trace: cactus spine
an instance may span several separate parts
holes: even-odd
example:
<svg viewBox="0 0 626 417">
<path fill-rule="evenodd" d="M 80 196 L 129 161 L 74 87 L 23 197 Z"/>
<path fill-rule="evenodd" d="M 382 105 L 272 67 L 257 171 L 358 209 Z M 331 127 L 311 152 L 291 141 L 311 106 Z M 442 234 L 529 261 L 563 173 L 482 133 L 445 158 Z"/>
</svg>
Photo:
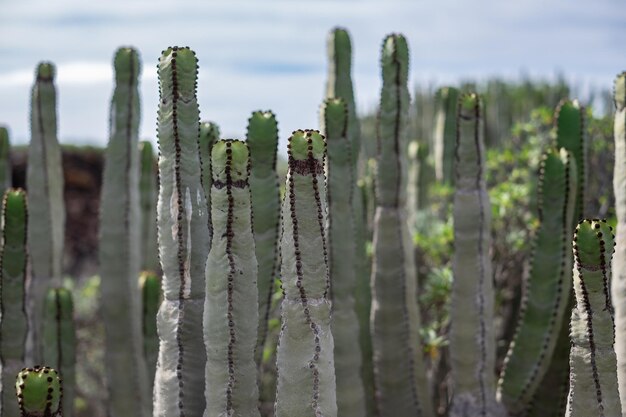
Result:
<svg viewBox="0 0 626 417">
<path fill-rule="evenodd" d="M 141 209 L 141 246 L 142 250 L 140 268 L 146 270 L 157 271 L 159 267 L 157 242 L 156 213 L 157 189 L 157 183 L 156 162 L 152 145 L 149 141 L 143 141 L 139 143 L 140 161 L 139 194 Z"/>
<path fill-rule="evenodd" d="M 544 153 L 540 168 L 539 197 L 540 208 L 539 212 L 540 226 L 534 239 L 533 255 L 529 274 L 526 278 L 524 296 L 517 330 L 504 363 L 504 368 L 499 383 L 497 395 L 510 413 L 518 414 L 527 408 L 548 368 L 552 357 L 567 309 L 571 287 L 572 256 L 571 251 L 572 221 L 576 204 L 576 178 L 575 162 L 572 155 L 565 150 L 552 149 Z"/>
<path fill-rule="evenodd" d="M 347 134 L 348 110 L 344 99 L 325 99 L 322 109 L 322 128 L 327 140 L 328 210 L 329 268 L 333 308 L 332 332 L 335 344 L 334 349 L 338 415 L 347 417 L 351 416 L 362 417 L 366 415 L 364 390 L 360 372 L 362 363 L 359 342 L 359 323 L 355 308 L 354 293 L 356 288 L 355 257 L 355 233 L 352 207 L 354 186 L 350 144 Z"/>
<path fill-rule="evenodd" d="M 54 84 L 55 68 L 53 64 L 45 62 L 38 65 L 35 84 L 32 89 L 31 106 L 31 140 L 28 153 L 28 161 L 26 182 L 29 195 L 30 207 L 28 233 L 28 249 L 32 270 L 31 291 L 33 295 L 29 307 L 29 318 L 34 360 L 41 357 L 41 334 L 42 311 L 47 290 L 52 285 L 57 286 L 61 284 L 65 220 L 65 210 L 63 196 L 64 181 L 61 160 L 61 151 L 57 137 L 56 108 L 56 92 Z"/>
<path fill-rule="evenodd" d="M 20 417 L 63 417 L 63 409 L 62 405 L 63 389 L 59 376 L 56 370 L 48 367 L 37 367 L 31 368 L 23 368 L 16 377 L 15 385 L 20 413 Z"/>
<path fill-rule="evenodd" d="M 44 362 L 57 369 L 63 380 L 63 393 L 62 404 L 65 417 L 72 417 L 76 382 L 75 370 L 76 356 L 76 338 L 73 314 L 73 301 L 71 292 L 64 288 L 53 288 L 48 291 L 44 305 L 43 358 Z"/>
<path fill-rule="evenodd" d="M 381 95 L 378 134 L 378 159 L 376 185 L 376 212 L 374 220 L 371 327 L 377 406 L 381 417 L 432 416 L 433 412 L 425 372 L 419 335 L 420 320 L 416 297 L 416 278 L 412 243 L 407 228 L 405 158 L 399 154 L 404 150 L 409 104 L 409 95 L 407 87 L 408 67 L 408 49 L 406 41 L 402 35 L 393 34 L 386 37 L 383 43 L 381 60 L 383 81 Z"/>
<path fill-rule="evenodd" d="M 280 219 L 280 192 L 276 167 L 278 140 L 278 127 L 275 115 L 270 111 L 255 111 L 248 121 L 247 134 L 247 142 L 250 152 L 251 169 L 249 177 L 253 217 L 253 224 L 256 258 L 258 262 L 258 337 L 256 347 L 256 363 L 260 365 L 263 353 L 267 332 L 274 282 L 278 274 L 278 235 Z"/>
<path fill-rule="evenodd" d="M 140 112 L 139 105 L 138 84 L 140 65 L 138 53 L 133 48 L 119 48 L 115 55 L 114 60 L 116 83 L 111 104 L 110 139 L 106 152 L 100 214 L 100 245 L 101 309 L 105 331 L 105 343 L 106 373 L 109 396 L 109 411 L 112 417 L 135 416 L 147 416 L 149 412 L 149 395 L 146 370 L 143 358 L 143 345 L 140 318 L 140 296 L 136 280 L 140 269 L 140 238 L 138 133 Z"/>
<path fill-rule="evenodd" d="M 350 36 L 347 30 L 340 28 L 335 28 L 329 33 L 327 44 L 329 65 L 326 92 L 326 98 L 342 98 L 348 107 L 347 136 L 350 145 L 353 183 L 352 198 L 352 211 L 355 219 L 354 228 L 355 249 L 354 266 L 356 278 L 356 288 L 355 297 L 356 309 L 359 321 L 359 336 L 362 359 L 362 367 L 361 374 L 365 392 L 366 407 L 367 411 L 366 416 L 372 417 L 375 413 L 374 392 L 374 382 L 372 356 L 372 346 L 369 321 L 370 317 L 371 294 L 370 285 L 370 268 L 366 251 L 366 221 L 365 209 L 362 193 L 358 186 L 361 158 L 361 137 L 359 121 L 357 115 L 351 74 L 352 58 L 352 49 Z"/>
<path fill-rule="evenodd" d="M 326 149 L 324 137 L 316 131 L 298 130 L 289 138 L 286 190 L 282 205 L 283 227 L 281 241 L 281 273 L 284 296 L 281 307 L 282 323 L 277 354 L 278 380 L 275 417 L 337 417 L 336 392 L 333 352 L 334 345 L 330 325 L 331 303 L 328 298 L 329 279 L 325 230 L 326 216 L 326 194 L 323 168 Z"/>
<path fill-rule="evenodd" d="M 452 377 L 454 388 L 454 395 L 450 417 L 489 416 L 499 416 L 501 411 L 495 401 L 495 337 L 493 328 L 494 310 L 494 296 L 490 256 L 490 204 L 484 179 L 485 161 L 481 102 L 477 94 L 467 94 L 459 99 L 457 112 L 456 169 L 454 204 L 454 246 L 453 271 L 454 279 L 452 288 L 450 317 L 451 325 L 449 333 Z"/>
<path fill-rule="evenodd" d="M 252 228 L 252 214 L 249 181 L 249 149 L 242 141 L 220 140 L 213 147 L 211 164 L 212 168 L 212 218 L 213 236 L 206 268 L 206 297 L 204 309 L 204 339 L 207 352 L 206 375 L 206 404 L 205 417 L 224 416 L 259 417 L 257 376 L 254 352 L 257 340 L 258 309 L 257 266 Z"/>
<path fill-rule="evenodd" d="M 212 122 L 206 121 L 202 121 L 200 125 L 199 142 L 201 174 L 202 185 L 204 190 L 207 203 L 209 231 L 211 228 L 211 191 L 212 183 L 211 160 L 211 152 L 213 144 L 220 138 L 220 131 L 218 125 Z"/>
<path fill-rule="evenodd" d="M 614 237 L 611 228 L 605 220 L 586 220 L 580 222 L 575 232 L 573 245 L 575 262 L 574 273 L 574 288 L 576 299 L 576 307 L 572 310 L 571 321 L 570 382 L 566 417 L 601 417 L 620 417 L 622 413 L 618 391 L 616 355 L 614 349 L 615 334 L 612 303 L 609 287 L 611 260 L 614 247 Z"/>
<path fill-rule="evenodd" d="M 163 271 L 163 300 L 157 318 L 157 323 L 160 339 L 158 364 L 155 379 L 154 417 L 200 417 L 205 409 L 205 375 L 206 353 L 202 337 L 202 322 L 205 294 L 205 266 L 209 248 L 209 237 L 207 205 L 200 178 L 199 143 L 199 110 L 196 96 L 197 80 L 197 60 L 194 52 L 188 48 L 171 47 L 163 52 L 158 65 L 160 88 L 160 102 L 158 116 L 158 137 L 160 149 L 159 168 L 160 187 L 158 205 L 158 232 L 160 260 Z"/>
<path fill-rule="evenodd" d="M 2 249 L 0 255 L 0 362 L 2 392 L 0 399 L 0 414 L 4 417 L 17 417 L 20 413 L 14 397 L 15 393 L 12 388 L 15 376 L 24 365 L 25 353 L 25 345 L 28 325 L 25 302 L 25 292 L 27 253 L 26 249 L 27 221 L 28 211 L 25 191 L 18 189 L 9 189 L 4 196 L 2 210 Z"/>
<path fill-rule="evenodd" d="M 0 195 L 3 196 L 7 189 L 11 188 L 12 182 L 12 171 L 10 153 L 10 143 L 8 130 L 6 127 L 0 126 Z"/>
<path fill-rule="evenodd" d="M 139 286 L 142 296 L 142 323 L 143 345 L 143 352 L 147 370 L 148 380 L 148 384 L 151 389 L 153 388 L 157 362 L 159 346 L 159 342 L 156 318 L 161 300 L 161 281 L 156 273 L 149 271 L 144 271 L 140 274 L 139 281 Z"/>
<path fill-rule="evenodd" d="M 438 107 L 435 128 L 433 136 L 434 143 L 435 171 L 436 179 L 450 184 L 454 184 L 454 153 L 456 138 L 457 108 L 459 96 L 459 91 L 453 87 L 444 87 L 439 90 L 437 94 Z"/>
</svg>

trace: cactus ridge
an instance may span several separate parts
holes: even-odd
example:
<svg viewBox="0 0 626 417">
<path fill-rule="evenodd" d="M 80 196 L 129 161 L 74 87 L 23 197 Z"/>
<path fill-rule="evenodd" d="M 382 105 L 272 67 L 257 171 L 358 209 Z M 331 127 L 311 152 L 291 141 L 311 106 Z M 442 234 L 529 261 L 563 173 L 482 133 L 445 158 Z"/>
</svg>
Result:
<svg viewBox="0 0 626 417">
<path fill-rule="evenodd" d="M 219 140 L 220 132 L 219 126 L 216 123 L 208 121 L 204 121 L 200 123 L 199 132 L 199 141 L 200 173 L 200 179 L 201 185 L 204 190 L 207 203 L 207 210 L 208 214 L 207 219 L 210 233 L 209 237 L 211 241 L 212 231 L 211 206 L 211 188 L 212 184 L 211 169 L 211 150 L 214 143 Z"/>
<path fill-rule="evenodd" d="M 63 409 L 62 405 L 63 393 L 62 381 L 58 373 L 55 369 L 46 366 L 42 367 L 38 365 L 32 368 L 22 368 L 17 377 L 15 385 L 21 417 L 63 417 Z"/>
</svg>

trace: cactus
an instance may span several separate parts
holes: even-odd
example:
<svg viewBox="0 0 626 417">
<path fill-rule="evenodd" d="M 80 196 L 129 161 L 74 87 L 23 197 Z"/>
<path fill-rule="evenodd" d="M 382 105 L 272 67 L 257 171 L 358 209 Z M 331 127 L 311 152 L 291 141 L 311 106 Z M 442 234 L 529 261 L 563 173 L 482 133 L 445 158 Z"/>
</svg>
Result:
<svg viewBox="0 0 626 417">
<path fill-rule="evenodd" d="M 626 270 L 626 71 L 617 76 L 614 86 L 614 103 L 616 108 L 614 118 L 615 163 L 614 168 L 613 185 L 617 220 L 616 251 L 613 262 L 613 273 L 611 291 L 614 302 L 616 333 L 615 348 L 617 357 L 619 389 L 621 402 L 626 406 Z"/>
<path fill-rule="evenodd" d="M 359 120 L 357 116 L 351 75 L 352 57 L 352 49 L 350 36 L 347 30 L 342 28 L 334 28 L 329 34 L 327 39 L 328 61 L 328 75 L 326 87 L 326 98 L 341 98 L 345 101 L 348 108 L 348 121 L 347 134 L 351 151 L 352 175 L 353 180 L 352 201 L 352 208 L 355 220 L 354 225 L 355 230 L 354 234 L 356 254 L 354 258 L 354 265 L 357 289 L 355 295 L 355 300 L 359 322 L 359 335 L 362 358 L 362 380 L 364 385 L 367 411 L 366 416 L 372 417 L 375 413 L 372 350 L 369 322 L 370 316 L 371 293 L 369 280 L 370 274 L 370 268 L 366 253 L 366 239 L 367 233 L 365 219 L 365 209 L 361 191 L 358 187 L 358 181 L 363 161 L 361 149 L 361 136 Z"/>
<path fill-rule="evenodd" d="M 147 416 L 149 412 L 149 394 L 146 369 L 143 357 L 143 345 L 141 329 L 140 296 L 136 280 L 140 269 L 140 224 L 138 131 L 140 114 L 138 88 L 140 65 L 138 53 L 133 48 L 119 48 L 115 55 L 114 61 L 116 84 L 111 104 L 110 138 L 105 157 L 100 215 L 100 244 L 101 310 L 105 331 L 105 346 L 106 374 L 109 397 L 109 409 L 112 417 L 135 416 Z"/>
<path fill-rule="evenodd" d="M 71 292 L 64 288 L 51 288 L 47 294 L 44 307 L 43 354 L 44 362 L 57 369 L 63 381 L 63 393 L 62 404 L 65 417 L 72 417 L 73 413 L 76 384 L 75 368 L 76 360 L 76 334 L 73 316 L 73 301 Z"/>
<path fill-rule="evenodd" d="M 331 296 L 333 304 L 333 319 L 331 327 L 334 339 L 334 351 L 337 394 L 337 403 L 338 415 L 347 417 L 351 416 L 362 417 L 366 415 L 364 389 L 361 377 L 361 355 L 359 343 L 359 322 L 356 314 L 354 295 L 356 287 L 355 260 L 355 232 L 352 206 L 354 185 L 350 143 L 347 136 L 348 110 L 344 99 L 325 99 L 321 113 L 321 125 L 327 141 L 328 208 L 329 271 L 331 278 Z"/>
<path fill-rule="evenodd" d="M 416 297 L 416 276 L 412 243 L 407 228 L 405 159 L 400 154 L 405 142 L 409 104 L 409 96 L 407 87 L 408 67 L 408 49 L 405 38 L 401 35 L 393 34 L 386 37 L 383 43 L 381 63 L 383 79 L 380 107 L 378 133 L 378 157 L 376 185 L 376 212 L 374 221 L 371 328 L 377 406 L 380 417 L 432 416 L 434 412 L 428 388 L 419 334 L 420 320 Z"/>
<path fill-rule="evenodd" d="M 19 410 L 15 401 L 12 386 L 16 374 L 24 365 L 27 330 L 27 320 L 25 304 L 25 291 L 27 256 L 26 243 L 28 210 L 25 191 L 19 189 L 9 189 L 4 196 L 2 208 L 2 248 L 0 254 L 0 361 L 1 381 L 0 414 L 4 417 L 15 417 L 19 416 Z"/>
<path fill-rule="evenodd" d="M 450 184 L 454 184 L 454 155 L 457 127 L 457 107 L 459 96 L 459 91 L 453 87 L 443 87 L 437 93 L 437 111 L 435 129 L 433 133 L 435 165 L 435 174 L 437 180 Z"/>
<path fill-rule="evenodd" d="M 588 146 L 585 131 L 585 110 L 576 99 L 575 101 L 564 100 L 559 103 L 555 112 L 555 121 L 557 134 L 556 145 L 558 148 L 562 147 L 571 152 L 576 160 L 576 166 L 578 178 L 577 185 L 576 209 L 573 221 L 573 228 L 584 215 L 585 194 L 587 183 L 587 150 Z"/>
<path fill-rule="evenodd" d="M 154 379 L 156 370 L 159 346 L 159 338 L 158 338 L 156 317 L 161 300 L 161 281 L 156 273 L 149 271 L 143 271 L 139 277 L 139 286 L 142 296 L 142 323 L 143 345 L 143 353 L 146 364 L 149 388 L 152 390 L 154 383 Z"/>
<path fill-rule="evenodd" d="M 260 365 L 263 353 L 267 332 L 274 282 L 278 274 L 278 235 L 280 219 L 280 193 L 276 165 L 278 141 L 278 128 L 275 115 L 270 111 L 255 111 L 248 120 L 247 133 L 247 142 L 250 152 L 251 171 L 249 177 L 253 217 L 253 224 L 256 258 L 258 262 L 258 337 L 256 347 L 256 363 Z"/>
<path fill-rule="evenodd" d="M 490 205 L 484 178 L 485 158 L 481 104 L 476 93 L 460 96 L 457 114 L 457 137 L 455 150 L 456 166 L 454 205 L 454 236 L 453 281 L 451 298 L 450 329 L 449 333 L 452 379 L 454 386 L 454 395 L 450 413 L 450 417 L 466 417 L 479 415 L 489 417 L 502 415 L 502 411 L 495 400 L 495 336 L 493 327 L 494 313 L 494 295 L 490 256 Z"/>
<path fill-rule="evenodd" d="M 206 404 L 205 417 L 224 416 L 259 417 L 257 377 L 254 352 L 257 341 L 258 306 L 257 271 L 252 223 L 250 189 L 248 180 L 250 165 L 248 145 L 240 141 L 220 140 L 213 146 L 211 163 L 212 169 L 212 226 L 214 232 L 206 268 L 206 296 L 204 308 L 204 339 L 207 353 L 206 374 Z"/>
<path fill-rule="evenodd" d="M 614 247 L 614 238 L 611 227 L 603 220 L 585 220 L 580 222 L 577 226 L 573 244 L 575 264 L 573 280 L 577 306 L 572 310 L 571 321 L 570 380 L 566 417 L 601 417 L 620 417 L 622 412 L 619 398 L 617 376 L 617 363 L 614 348 L 615 335 L 613 313 L 613 307 L 609 290 L 611 259 Z"/>
<path fill-rule="evenodd" d="M 8 130 L 5 126 L 0 126 L 0 195 L 4 196 L 4 192 L 12 186 L 12 170 L 10 152 L 11 148 L 10 143 Z"/>
<path fill-rule="evenodd" d="M 517 414 L 526 410 L 550 364 L 564 318 L 566 314 L 571 288 L 571 275 L 572 265 L 571 248 L 572 222 L 576 200 L 576 171 L 573 156 L 565 150 L 552 149 L 544 153 L 540 168 L 539 197 L 540 208 L 539 212 L 540 226 L 534 239 L 533 254 L 529 273 L 525 281 L 525 287 L 518 327 L 504 363 L 497 394 L 499 401 L 503 402 L 510 413 Z"/>
<path fill-rule="evenodd" d="M 61 285 L 65 221 L 65 210 L 63 196 L 64 181 L 61 160 L 61 151 L 57 137 L 56 108 L 56 93 L 54 84 L 55 68 L 53 64 L 45 62 L 38 65 L 35 84 L 32 89 L 31 108 L 31 139 L 29 148 L 26 184 L 28 191 L 30 206 L 28 233 L 28 249 L 32 271 L 32 278 L 29 292 L 33 294 L 29 302 L 29 331 L 33 346 L 33 357 L 38 360 L 41 356 L 41 327 L 44 299 L 49 287 Z"/>
<path fill-rule="evenodd" d="M 275 417 L 337 417 L 336 392 L 333 352 L 333 339 L 330 327 L 331 302 L 328 298 L 329 282 L 325 228 L 326 218 L 326 194 L 323 167 L 326 150 L 325 138 L 316 131 L 298 130 L 289 138 L 288 153 L 288 169 L 285 194 L 282 205 L 283 224 L 280 250 L 281 262 L 281 273 L 284 296 L 281 307 L 282 323 L 277 354 L 278 382 L 275 409 Z"/>
<path fill-rule="evenodd" d="M 216 123 L 207 121 L 200 122 L 199 145 L 200 154 L 199 152 L 201 171 L 201 179 L 207 203 L 208 217 L 208 226 L 211 234 L 211 190 L 212 184 L 211 161 L 211 150 L 213 145 L 220 137 L 220 132 L 219 127 Z M 208 238 L 212 238 L 210 234 Z"/>
<path fill-rule="evenodd" d="M 202 337 L 202 322 L 205 294 L 205 266 L 209 248 L 208 215 L 206 201 L 200 178 L 199 141 L 199 110 L 196 96 L 197 80 L 197 60 L 194 52 L 188 48 L 170 47 L 163 52 L 158 65 L 158 72 L 160 84 L 160 102 L 158 116 L 158 137 L 160 150 L 159 167 L 160 184 L 158 206 L 158 228 L 159 252 L 163 275 L 162 283 L 163 298 L 157 318 L 157 324 L 160 341 L 154 392 L 154 417 L 200 417 L 205 410 L 205 375 L 206 353 Z"/>
<path fill-rule="evenodd" d="M 156 170 L 156 162 L 152 145 L 149 141 L 143 141 L 139 143 L 140 160 L 139 195 L 141 210 L 141 237 L 140 242 L 142 250 L 141 256 L 140 269 L 156 271 L 159 267 L 156 228 L 157 175 Z"/>
<path fill-rule="evenodd" d="M 57 371 L 54 368 L 37 366 L 33 368 L 23 368 L 17 376 L 15 385 L 20 413 L 20 417 L 63 417 L 63 409 L 62 405 L 63 393 L 63 388 Z"/>
</svg>

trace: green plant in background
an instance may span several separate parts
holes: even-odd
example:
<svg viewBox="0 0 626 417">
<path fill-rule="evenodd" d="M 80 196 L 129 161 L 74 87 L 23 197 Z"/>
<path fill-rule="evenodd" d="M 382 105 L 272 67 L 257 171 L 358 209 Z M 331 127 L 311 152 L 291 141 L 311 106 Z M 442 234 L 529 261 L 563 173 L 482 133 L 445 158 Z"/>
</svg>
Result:
<svg viewBox="0 0 626 417">
<path fill-rule="evenodd" d="M 326 152 L 325 138 L 317 132 L 310 130 L 297 130 L 289 139 L 288 151 L 289 165 L 286 182 L 286 190 L 282 205 L 283 224 L 280 250 L 282 286 L 284 293 L 281 310 L 282 324 L 277 354 L 278 380 L 275 408 L 275 417 L 337 417 L 335 373 L 333 354 L 333 339 L 330 326 L 331 303 L 328 294 L 330 283 L 327 259 L 327 251 L 325 227 L 326 221 L 326 194 L 324 172 L 324 160 Z"/>
<path fill-rule="evenodd" d="M 457 107 L 459 96 L 459 90 L 453 87 L 443 87 L 436 93 L 437 109 L 435 128 L 433 134 L 436 179 L 445 183 L 454 184 L 454 153 L 457 130 Z"/>
<path fill-rule="evenodd" d="M 613 182 L 617 220 L 616 251 L 613 261 L 613 272 L 611 292 L 615 309 L 615 329 L 616 333 L 615 348 L 617 357 L 619 389 L 621 402 L 626 406 L 626 276 L 626 71 L 617 76 L 614 86 L 614 102 L 615 106 L 614 125 L 615 159 Z"/>
<path fill-rule="evenodd" d="M 0 346 L 1 379 L 0 414 L 4 417 L 17 417 L 20 413 L 14 397 L 15 393 L 12 387 L 15 376 L 24 365 L 25 355 L 25 345 L 27 333 L 27 319 L 25 301 L 26 272 L 27 262 L 27 222 L 28 212 L 26 194 L 22 189 L 8 189 L 4 195 L 2 207 L 2 245 L 0 255 Z"/>
<path fill-rule="evenodd" d="M 204 310 L 204 339 L 207 354 L 206 373 L 206 416 L 225 416 L 260 417 L 258 406 L 257 368 L 254 356 L 257 339 L 258 316 L 257 263 L 253 236 L 250 185 L 248 181 L 250 166 L 248 146 L 244 142 L 231 140 L 220 140 L 213 146 L 211 163 L 212 169 L 212 188 L 211 193 L 213 238 L 206 266 L 206 296 Z"/>
<path fill-rule="evenodd" d="M 504 403 L 510 413 L 517 414 L 526 410 L 550 364 L 563 320 L 567 311 L 571 282 L 572 259 L 571 252 L 572 220 L 576 206 L 576 184 L 577 176 L 573 156 L 565 150 L 551 149 L 544 154 L 540 168 L 539 203 L 539 216 L 540 226 L 534 238 L 533 253 L 529 273 L 525 281 L 525 288 L 518 327 L 505 361 L 498 388 L 498 400 Z"/>
<path fill-rule="evenodd" d="M 76 387 L 76 333 L 74 321 L 74 310 L 72 294 L 67 288 L 51 288 L 47 294 L 44 307 L 43 340 L 43 362 L 58 370 L 63 382 L 63 393 L 62 404 L 65 417 L 74 417 L 74 403 Z"/>
<path fill-rule="evenodd" d="M 11 155 L 10 156 L 11 147 L 8 130 L 5 126 L 0 126 L 0 195 L 4 196 L 5 191 L 11 187 L 12 183 L 12 178 Z"/>
<path fill-rule="evenodd" d="M 139 162 L 140 168 L 139 185 L 139 195 L 141 211 L 140 215 L 141 219 L 141 256 L 140 269 L 145 270 L 157 271 L 159 267 L 157 240 L 156 213 L 156 206 L 158 193 L 157 186 L 157 182 L 156 161 L 152 145 L 149 141 L 141 141 L 139 144 Z"/>
<path fill-rule="evenodd" d="M 196 96 L 198 67 L 195 53 L 188 48 L 171 47 L 163 51 L 158 66 L 160 89 L 160 102 L 158 114 L 158 138 L 160 150 L 159 167 L 160 186 L 158 208 L 158 228 L 159 252 L 163 275 L 163 300 L 157 316 L 157 323 L 160 340 L 158 362 L 155 379 L 154 398 L 154 417 L 200 417 L 205 409 L 205 373 L 206 353 L 202 336 L 202 321 L 205 298 L 205 265 L 210 246 L 207 205 L 201 180 L 201 169 L 199 157 L 199 110 Z"/>
<path fill-rule="evenodd" d="M 140 63 L 138 52 L 131 48 L 119 48 L 114 57 L 115 77 L 116 84 L 111 104 L 110 138 L 106 153 L 100 211 L 100 241 L 99 250 L 101 285 L 101 312 L 105 329 L 105 352 L 107 384 L 109 395 L 109 410 L 111 417 L 138 416 L 143 417 L 149 414 L 150 401 L 146 367 L 143 358 L 143 344 L 141 328 L 141 299 L 136 279 L 139 274 L 141 258 L 140 241 L 141 226 L 140 217 L 138 135 L 140 110 L 138 86 Z"/>
<path fill-rule="evenodd" d="M 29 301 L 29 326 L 30 338 L 33 344 L 33 357 L 36 361 L 41 358 L 41 328 L 44 300 L 48 287 L 61 285 L 65 221 L 65 209 L 63 197 L 64 182 L 60 147 L 57 138 L 56 91 L 54 84 L 55 70 L 53 63 L 43 62 L 38 65 L 31 98 L 31 138 L 28 150 L 28 161 L 26 182 L 30 205 L 28 232 L 28 249 L 32 271 L 31 289 L 32 295 Z"/>
<path fill-rule="evenodd" d="M 406 205 L 406 174 L 405 159 L 398 153 L 404 149 L 409 105 L 409 96 L 407 87 L 408 67 L 408 46 L 403 35 L 391 34 L 383 41 L 381 62 L 383 79 L 380 104 L 376 191 L 376 211 L 374 223 L 372 274 L 372 303 L 371 326 L 377 407 L 381 417 L 432 416 L 433 412 L 422 355 L 421 342 L 418 334 L 420 319 L 416 296 L 416 279 L 413 250 L 407 228 Z"/>
<path fill-rule="evenodd" d="M 20 413 L 20 417 L 63 417 L 62 401 L 63 395 L 63 388 L 57 371 L 54 368 L 37 366 L 33 368 L 23 368 L 18 374 L 15 382 L 15 386 Z"/>
<path fill-rule="evenodd" d="M 571 318 L 570 383 L 566 417 L 589 417 L 593 416 L 618 417 L 622 415 L 618 389 L 616 356 L 614 351 L 615 333 L 611 295 L 609 291 L 609 282 L 611 271 L 611 260 L 615 243 L 612 228 L 603 220 L 593 220 L 585 219 L 578 224 L 573 242 L 575 263 L 573 275 L 576 305 L 572 311 Z"/>
<path fill-rule="evenodd" d="M 250 153 L 250 161 L 251 165 L 249 178 L 253 217 L 253 224 L 256 258 L 258 262 L 258 337 L 256 347 L 256 362 L 260 367 L 262 359 L 267 336 L 267 332 L 271 303 L 275 280 L 278 275 L 278 252 L 280 217 L 280 192 L 276 167 L 278 143 L 278 127 L 275 115 L 270 111 L 254 111 L 248 121 L 246 140 Z"/>
<path fill-rule="evenodd" d="M 491 242 L 490 205 L 484 177 L 485 161 L 485 151 L 483 137 L 483 117 L 480 99 L 476 94 L 468 94 L 460 97 L 458 105 L 458 130 L 455 153 L 456 157 L 456 188 L 454 198 L 454 236 L 453 283 L 451 301 L 450 354 L 454 392 L 450 417 L 475 416 L 501 416 L 503 412 L 495 400 L 495 337 L 493 325 L 494 313 L 494 294 L 492 280 L 492 267 L 489 252 Z"/>
<path fill-rule="evenodd" d="M 361 375 L 361 354 L 359 342 L 359 323 L 355 308 L 354 294 L 356 286 L 355 259 L 356 255 L 355 238 L 355 229 L 352 208 L 354 185 L 350 143 L 347 135 L 348 109 L 344 99 L 325 99 L 321 111 L 321 126 L 327 142 L 328 227 L 329 259 L 329 271 L 331 278 L 331 297 L 333 304 L 332 322 L 331 326 L 334 340 L 334 355 L 336 382 L 338 416 L 365 417 L 365 395 Z"/>
<path fill-rule="evenodd" d="M 201 171 L 201 179 L 207 202 L 208 218 L 208 226 L 211 233 L 211 190 L 212 184 L 211 161 L 211 150 L 214 143 L 220 139 L 220 131 L 219 127 L 216 123 L 208 121 L 204 121 L 200 123 L 199 140 L 199 152 Z M 210 233 L 209 237 L 212 238 Z"/>
<path fill-rule="evenodd" d="M 143 271 L 139 277 L 139 287 L 141 292 L 142 304 L 142 315 L 143 353 L 147 370 L 148 384 L 151 392 L 153 388 L 158 356 L 159 345 L 159 341 L 156 318 L 161 300 L 161 281 L 159 277 L 156 273 L 149 271 Z"/>
</svg>

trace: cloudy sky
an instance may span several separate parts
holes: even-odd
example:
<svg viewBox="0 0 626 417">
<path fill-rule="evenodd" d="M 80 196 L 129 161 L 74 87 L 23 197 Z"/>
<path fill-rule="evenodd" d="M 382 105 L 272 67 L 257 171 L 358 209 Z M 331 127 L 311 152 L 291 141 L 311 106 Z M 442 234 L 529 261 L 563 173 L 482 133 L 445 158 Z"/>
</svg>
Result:
<svg viewBox="0 0 626 417">
<path fill-rule="evenodd" d="M 112 88 L 111 60 L 116 47 L 129 44 L 139 48 L 143 60 L 141 137 L 154 140 L 158 97 L 156 66 L 162 48 L 172 45 L 187 45 L 195 49 L 200 60 L 199 97 L 202 119 L 217 121 L 225 137 L 243 137 L 250 111 L 270 108 L 277 114 L 283 143 L 293 129 L 317 127 L 317 111 L 323 95 L 326 66 L 325 44 L 328 31 L 336 25 L 348 27 L 353 39 L 355 88 L 360 113 L 374 109 L 380 87 L 378 61 L 381 39 L 392 30 L 406 34 L 411 50 L 411 82 L 453 83 L 472 77 L 480 80 L 492 75 L 515 78 L 523 72 L 539 78 L 553 78 L 558 72 L 582 86 L 610 87 L 615 74 L 626 68 L 626 8 L 623 0 L 465 0 L 412 1 L 328 0 L 199 1 L 183 0 L 109 0 L 97 2 L 74 0 L 0 0 L 0 124 L 9 125 L 15 143 L 28 141 L 29 92 L 37 62 L 50 59 L 58 66 L 59 134 L 62 142 L 105 144 L 108 133 L 108 109 Z"/>
</svg>

